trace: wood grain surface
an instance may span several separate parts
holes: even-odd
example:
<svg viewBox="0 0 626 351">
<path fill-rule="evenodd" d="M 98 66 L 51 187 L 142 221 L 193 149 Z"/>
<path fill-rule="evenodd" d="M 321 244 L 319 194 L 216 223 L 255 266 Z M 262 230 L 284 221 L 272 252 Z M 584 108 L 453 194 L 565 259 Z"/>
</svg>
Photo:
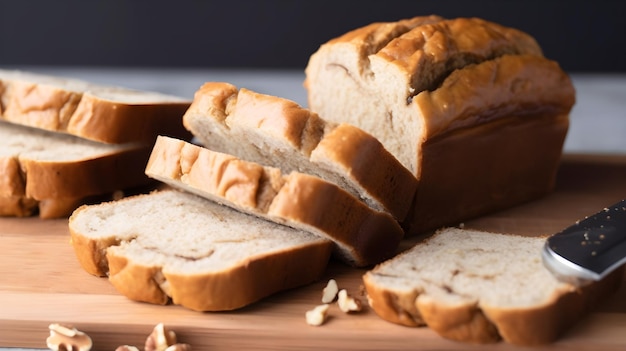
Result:
<svg viewBox="0 0 626 351">
<path fill-rule="evenodd" d="M 79 265 L 70 246 L 66 220 L 41 220 L 37 218 L 0 218 L 0 347 L 46 348 L 47 324 L 55 322 L 72 324 L 92 337 L 95 350 L 113 350 L 121 344 L 137 345 L 141 350 L 146 337 L 157 323 L 162 322 L 177 332 L 180 341 L 191 344 L 194 350 L 233 350 L 256 349 L 291 350 L 307 349 L 318 350 L 529 350 L 502 343 L 487 345 L 469 345 L 442 339 L 427 328 L 410 328 L 392 324 L 380 319 L 368 308 L 362 289 L 361 277 L 365 270 L 350 268 L 335 262 L 331 264 L 323 280 L 311 285 L 278 294 L 238 311 L 218 313 L 198 313 L 176 306 L 156 306 L 131 301 L 118 294 L 106 279 L 87 275 Z M 565 155 L 560 169 L 555 192 L 541 199 L 464 223 L 467 228 L 526 235 L 540 235 L 553 233 L 594 212 L 626 197 L 626 155 Z M 626 283 L 609 301 L 603 301 L 597 311 L 580 321 L 557 342 L 533 350 L 545 349 L 566 350 L 626 350 Z M 340 286 L 365 302 L 365 310 L 357 314 L 344 314 L 335 306 L 331 307 L 329 321 L 320 327 L 307 326 L 304 317 L 305 311 L 320 303 L 322 289 L 329 278 L 335 278 Z M 408 239 L 403 244 L 404 248 L 412 245 L 417 239 Z"/>
</svg>

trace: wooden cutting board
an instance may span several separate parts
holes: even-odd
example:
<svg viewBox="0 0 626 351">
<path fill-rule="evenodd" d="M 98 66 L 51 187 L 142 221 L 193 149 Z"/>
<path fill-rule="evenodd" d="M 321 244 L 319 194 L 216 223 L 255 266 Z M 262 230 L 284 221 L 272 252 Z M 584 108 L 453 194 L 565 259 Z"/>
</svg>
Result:
<svg viewBox="0 0 626 351">
<path fill-rule="evenodd" d="M 46 348 L 47 325 L 56 322 L 72 324 L 92 336 L 95 350 L 113 350 L 121 344 L 137 345 L 141 350 L 146 337 L 157 323 L 162 322 L 177 332 L 180 341 L 191 344 L 195 350 L 295 349 L 336 350 L 403 350 L 436 349 L 516 350 L 521 348 L 503 343 L 488 346 L 463 344 L 442 339 L 427 328 L 410 328 L 391 324 L 379 318 L 367 306 L 362 313 L 346 315 L 333 305 L 329 320 L 321 327 L 312 327 L 305 324 L 304 313 L 319 303 L 322 290 L 329 278 L 337 279 L 339 286 L 367 302 L 362 294 L 361 277 L 364 271 L 335 263 L 331 264 L 323 281 L 307 286 L 278 294 L 239 311 L 220 313 L 198 313 L 176 306 L 156 306 L 130 301 L 116 292 L 106 279 L 87 275 L 79 265 L 70 246 L 66 220 L 41 220 L 37 218 L 0 218 L 0 347 Z M 626 155 L 603 156 L 595 155 L 566 155 L 560 169 L 555 192 L 542 199 L 464 223 L 467 228 L 526 235 L 538 235 L 554 233 L 581 218 L 626 197 Z M 626 349 L 626 283 L 612 299 L 602 303 L 597 312 L 582 320 L 556 343 L 537 349 L 591 349 L 595 350 Z M 406 247 L 414 242 L 406 241 Z"/>
</svg>

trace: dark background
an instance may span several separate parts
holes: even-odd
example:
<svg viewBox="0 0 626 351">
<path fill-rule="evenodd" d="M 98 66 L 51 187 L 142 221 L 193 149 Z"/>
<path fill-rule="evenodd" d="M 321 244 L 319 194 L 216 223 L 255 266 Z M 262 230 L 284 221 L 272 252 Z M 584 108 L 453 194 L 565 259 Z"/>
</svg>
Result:
<svg viewBox="0 0 626 351">
<path fill-rule="evenodd" d="M 310 55 L 324 42 L 349 30 L 377 21 L 389 21 L 421 15 L 436 14 L 446 17 L 480 17 L 524 30 L 535 37 L 543 48 L 546 56 L 558 61 L 565 70 L 572 72 L 626 72 L 626 1 L 508 0 L 473 1 L 454 0 L 408 1 L 394 0 L 372 1 L 312 0 L 232 1 L 166 1 L 158 0 L 120 1 L 71 0 L 67 1 L 41 0 L 0 0 L 0 66 L 12 65 L 79 66 L 220 68 L 283 68 L 304 69 Z"/>
</svg>

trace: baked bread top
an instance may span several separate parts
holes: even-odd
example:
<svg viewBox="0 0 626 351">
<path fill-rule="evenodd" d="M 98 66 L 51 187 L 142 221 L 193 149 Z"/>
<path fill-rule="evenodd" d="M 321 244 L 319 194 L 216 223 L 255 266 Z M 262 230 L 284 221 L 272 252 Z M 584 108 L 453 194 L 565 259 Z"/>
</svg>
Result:
<svg viewBox="0 0 626 351">
<path fill-rule="evenodd" d="M 156 142 L 146 168 L 147 175 L 170 185 L 262 218 L 309 232 L 334 242 L 336 256 L 352 266 L 370 266 L 393 256 L 404 233 L 402 229 L 392 216 L 385 212 L 373 210 L 356 198 L 336 185 L 314 176 L 297 172 L 283 173 L 278 169 L 239 159 L 234 156 L 210 150 L 181 140 L 160 136 Z"/>
<path fill-rule="evenodd" d="M 278 168 L 286 174 L 293 171 L 312 174 L 337 184 L 378 211 L 386 211 L 400 221 L 406 218 L 418 183 L 413 175 L 371 135 L 352 125 L 328 122 L 318 115 L 290 100 L 258 93 L 244 88 L 239 89 L 232 84 L 217 82 L 207 82 L 196 92 L 193 103 L 183 117 L 183 123 L 206 148 L 234 155 L 242 159 Z"/>
<path fill-rule="evenodd" d="M 157 135 L 161 134 L 184 138 L 190 138 L 189 134 L 181 124 L 181 117 L 189 106 L 190 101 L 182 98 L 153 92 L 141 91 L 119 87 L 99 85 L 80 80 L 45 75 L 19 71 L 0 70 L 0 119 L 15 123 L 57 132 L 61 132 L 104 143 L 153 142 Z"/>
<path fill-rule="evenodd" d="M 158 304 L 174 303 L 196 311 L 219 311 L 240 308 L 278 291 L 310 283 L 320 278 L 326 267 L 331 251 L 331 242 L 308 233 L 259 219 L 188 193 L 171 190 L 166 190 L 89 206 L 81 206 L 69 219 L 71 242 L 80 263 L 87 272 L 101 276 L 107 275 L 115 288 L 130 299 Z"/>
<path fill-rule="evenodd" d="M 431 16 L 386 23 L 376 23 L 355 30 L 325 43 L 312 55 L 306 68 L 305 86 L 308 92 L 309 108 L 328 120 L 356 125 L 378 138 L 388 150 L 419 178 L 421 146 L 426 141 L 463 128 L 477 126 L 508 117 L 552 117 L 559 114 L 567 116 L 575 101 L 575 90 L 569 78 L 556 63 L 545 58 L 539 46 L 531 36 L 518 30 L 475 18 L 444 19 L 436 16 Z"/>
</svg>

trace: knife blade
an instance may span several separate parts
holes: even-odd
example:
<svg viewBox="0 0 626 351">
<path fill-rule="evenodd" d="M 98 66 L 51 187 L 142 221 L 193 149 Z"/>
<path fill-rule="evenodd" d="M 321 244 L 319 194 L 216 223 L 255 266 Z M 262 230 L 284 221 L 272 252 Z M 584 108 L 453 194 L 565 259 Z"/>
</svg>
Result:
<svg viewBox="0 0 626 351">
<path fill-rule="evenodd" d="M 563 230 L 547 238 L 542 251 L 542 259 L 545 267 L 554 274 L 557 279 L 580 286 L 600 280 L 621 266 L 626 262 L 626 198 L 611 206 L 607 207 L 592 215 L 588 216 Z"/>
</svg>

